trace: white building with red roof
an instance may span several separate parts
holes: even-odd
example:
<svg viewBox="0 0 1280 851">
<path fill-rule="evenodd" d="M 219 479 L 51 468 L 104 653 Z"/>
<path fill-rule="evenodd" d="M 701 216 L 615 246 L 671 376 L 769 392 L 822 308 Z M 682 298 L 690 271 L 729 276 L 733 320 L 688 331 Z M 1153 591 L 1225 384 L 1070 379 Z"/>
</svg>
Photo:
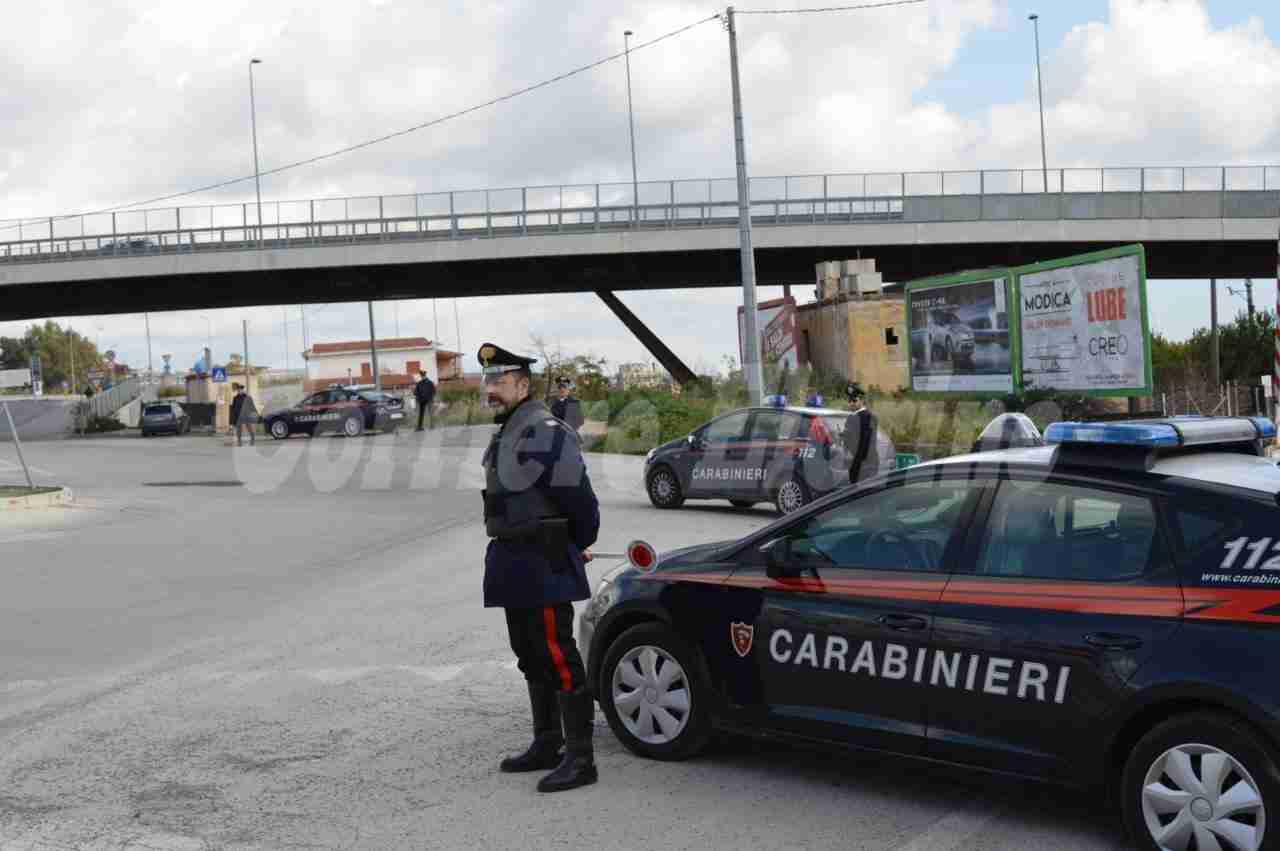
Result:
<svg viewBox="0 0 1280 851">
<path fill-rule="evenodd" d="M 376 343 L 378 364 L 384 389 L 407 391 L 418 379 L 419 370 L 424 370 L 435 383 L 460 379 L 462 358 L 459 353 L 437 348 L 434 342 L 422 337 L 380 339 Z M 369 339 L 358 341 L 316 343 L 303 354 L 306 364 L 305 387 L 307 393 L 334 384 L 374 384 L 372 352 Z"/>
</svg>

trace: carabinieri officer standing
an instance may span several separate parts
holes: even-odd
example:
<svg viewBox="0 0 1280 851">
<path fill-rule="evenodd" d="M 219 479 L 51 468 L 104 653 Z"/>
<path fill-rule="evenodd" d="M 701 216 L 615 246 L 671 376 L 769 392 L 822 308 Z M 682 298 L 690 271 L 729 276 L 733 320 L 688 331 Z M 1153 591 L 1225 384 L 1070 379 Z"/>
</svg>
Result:
<svg viewBox="0 0 1280 851">
<path fill-rule="evenodd" d="M 485 454 L 484 517 L 490 541 L 485 556 L 484 606 L 505 608 L 510 641 L 528 685 L 535 738 L 526 752 L 502 761 L 504 773 L 555 769 L 538 783 L 539 792 L 561 791 L 597 782 L 592 745 L 594 702 L 586 687 L 583 661 L 572 634 L 573 602 L 590 597 L 584 563 L 592 558 L 588 548 L 596 541 L 600 522 L 599 508 L 574 431 L 530 395 L 532 359 L 516 355 L 488 342 L 478 350 L 489 403 L 502 409 L 494 419 L 499 426 Z"/>
</svg>

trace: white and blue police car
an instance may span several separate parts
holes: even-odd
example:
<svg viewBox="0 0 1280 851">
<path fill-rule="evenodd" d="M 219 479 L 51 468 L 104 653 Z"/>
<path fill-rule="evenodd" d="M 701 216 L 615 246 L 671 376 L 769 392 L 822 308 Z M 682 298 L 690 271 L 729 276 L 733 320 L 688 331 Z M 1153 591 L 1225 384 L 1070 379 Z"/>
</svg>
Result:
<svg viewBox="0 0 1280 851">
<path fill-rule="evenodd" d="M 660 760 L 696 755 L 715 729 L 860 748 L 1095 789 L 1119 805 L 1132 838 L 1144 849 L 1253 851 L 1280 848 L 1280 485 L 1280 469 L 1262 452 L 1277 430 L 1263 419 L 1176 417 L 1104 423 L 1055 423 L 1045 431 L 1044 445 L 982 452 L 930 462 L 836 492 L 740 539 L 688 547 L 659 556 L 643 543 L 633 545 L 631 563 L 606 574 L 579 620 L 590 683 L 614 733 L 632 752 Z"/>
</svg>

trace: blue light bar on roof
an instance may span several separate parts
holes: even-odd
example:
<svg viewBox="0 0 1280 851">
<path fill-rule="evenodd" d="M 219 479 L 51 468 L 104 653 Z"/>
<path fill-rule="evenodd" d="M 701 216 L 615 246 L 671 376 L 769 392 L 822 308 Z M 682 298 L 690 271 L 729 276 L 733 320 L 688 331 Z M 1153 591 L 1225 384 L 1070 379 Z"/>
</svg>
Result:
<svg viewBox="0 0 1280 851">
<path fill-rule="evenodd" d="M 1051 424 L 1045 434 L 1045 442 L 1049 444 L 1069 443 L 1145 447 L 1152 449 L 1216 445 L 1275 438 L 1276 426 L 1264 418 L 1184 416 L 1160 420 L 1099 423 L 1064 422 Z"/>
<path fill-rule="evenodd" d="M 780 395 L 772 395 L 764 397 L 764 404 L 771 407 L 782 408 L 786 407 L 787 403 L 787 396 L 778 394 Z"/>
<path fill-rule="evenodd" d="M 1062 422 L 1050 424 L 1044 435 L 1046 444 L 1077 443 L 1104 445 L 1160 447 L 1177 447 L 1180 443 L 1177 429 L 1166 423 L 1133 423 L 1129 422 L 1103 423 Z"/>
<path fill-rule="evenodd" d="M 1275 439 L 1277 435 L 1276 423 L 1264 417 L 1248 417 L 1254 423 L 1258 430 L 1260 439 Z"/>
</svg>

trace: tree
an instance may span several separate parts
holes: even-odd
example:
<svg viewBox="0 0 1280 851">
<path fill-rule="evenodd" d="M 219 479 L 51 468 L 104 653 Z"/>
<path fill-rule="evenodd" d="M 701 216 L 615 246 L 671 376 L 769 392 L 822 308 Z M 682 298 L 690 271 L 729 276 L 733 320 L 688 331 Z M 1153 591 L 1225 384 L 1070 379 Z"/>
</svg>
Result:
<svg viewBox="0 0 1280 851">
<path fill-rule="evenodd" d="M 50 320 L 41 325 L 31 325 L 22 338 L 0 338 L 0 363 L 6 368 L 28 368 L 32 354 L 38 354 L 41 360 L 43 381 L 47 387 L 70 381 L 73 349 L 77 384 L 84 385 L 87 371 L 96 368 L 100 360 L 96 345 L 78 333 L 64 328 Z"/>
<path fill-rule="evenodd" d="M 1275 348 L 1274 329 L 1275 315 L 1267 311 L 1257 311 L 1251 315 L 1242 310 L 1232 323 L 1219 327 L 1219 343 L 1222 380 L 1251 384 L 1255 384 L 1260 376 L 1272 374 Z M 1186 344 L 1188 361 L 1207 367 L 1211 363 L 1212 335 L 1209 329 L 1202 328 L 1197 330 Z"/>
<path fill-rule="evenodd" d="M 562 376 L 567 377 L 577 385 L 579 398 L 589 402 L 603 399 L 608 395 L 609 383 L 605 370 L 608 362 L 607 358 L 590 353 L 568 356 L 558 342 L 553 344 L 540 334 L 530 334 L 530 344 L 542 367 L 541 376 L 536 376 L 531 389 L 531 396 L 542 395 L 546 400 L 555 395 L 557 379 Z"/>
<path fill-rule="evenodd" d="M 1156 387 L 1166 387 L 1178 382 L 1185 382 L 1188 368 L 1190 364 L 1190 346 L 1188 342 L 1179 342 L 1171 341 L 1159 333 L 1152 335 L 1151 349 L 1153 380 Z"/>
</svg>

